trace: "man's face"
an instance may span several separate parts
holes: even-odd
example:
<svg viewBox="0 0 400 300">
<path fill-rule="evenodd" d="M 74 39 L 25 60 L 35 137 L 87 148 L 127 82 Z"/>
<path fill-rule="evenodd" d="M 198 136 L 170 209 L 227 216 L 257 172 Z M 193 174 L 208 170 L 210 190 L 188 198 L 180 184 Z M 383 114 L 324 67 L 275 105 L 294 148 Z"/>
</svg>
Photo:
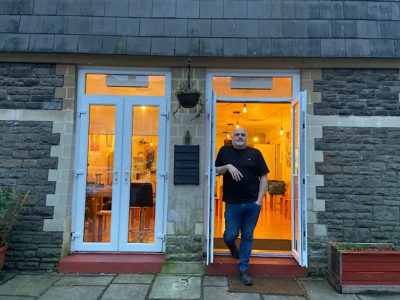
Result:
<svg viewBox="0 0 400 300">
<path fill-rule="evenodd" d="M 247 133 L 243 128 L 239 128 L 235 130 L 234 130 L 232 134 L 232 142 L 234 147 L 237 148 L 245 148 L 247 143 Z"/>
</svg>

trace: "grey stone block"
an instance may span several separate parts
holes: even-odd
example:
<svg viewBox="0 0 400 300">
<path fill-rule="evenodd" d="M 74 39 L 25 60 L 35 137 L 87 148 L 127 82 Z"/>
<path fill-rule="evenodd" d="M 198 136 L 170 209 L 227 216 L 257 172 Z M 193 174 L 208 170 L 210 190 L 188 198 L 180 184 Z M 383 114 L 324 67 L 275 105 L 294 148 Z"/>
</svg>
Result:
<svg viewBox="0 0 400 300">
<path fill-rule="evenodd" d="M 271 55 L 271 39 L 248 39 L 247 46 L 248 47 L 247 54 L 248 56 L 261 57 L 266 57 Z"/>
<path fill-rule="evenodd" d="M 0 32 L 9 33 L 17 33 L 18 31 L 19 26 L 20 18 L 19 16 L 12 16 L 2 15 L 0 19 Z"/>
<path fill-rule="evenodd" d="M 383 22 L 379 22 L 379 23 L 381 38 L 393 38 L 397 39 L 400 38 L 400 24 L 399 22 L 387 21 L 381 21 Z"/>
<path fill-rule="evenodd" d="M 176 0 L 153 0 L 153 4 L 152 15 L 154 17 L 175 17 L 176 15 Z"/>
<path fill-rule="evenodd" d="M 293 19 L 295 18 L 295 14 L 294 1 L 292 0 L 283 0 L 281 1 L 271 1 L 271 18 L 276 19 Z"/>
<path fill-rule="evenodd" d="M 147 37 L 128 37 L 127 42 L 127 53 L 136 54 L 142 54 L 146 55 L 150 54 L 151 44 L 151 38 Z"/>
<path fill-rule="evenodd" d="M 333 20 L 332 23 L 332 36 L 338 38 L 345 38 L 343 37 L 349 38 L 353 38 L 357 37 L 357 25 L 356 21 L 352 20 Z"/>
<path fill-rule="evenodd" d="M 229 0 L 224 0 L 223 9 L 223 14 L 224 18 L 246 18 L 247 16 L 247 1 L 243 0 L 233 0 L 235 1 Z"/>
<path fill-rule="evenodd" d="M 101 299 L 107 300 L 130 299 L 145 299 L 149 289 L 150 285 L 146 284 L 135 284 L 131 285 L 123 284 L 116 284 L 112 283 L 107 289 L 103 295 Z"/>
<path fill-rule="evenodd" d="M 77 299 L 84 299 L 91 300 L 98 299 L 101 294 L 105 288 L 104 286 L 53 286 L 47 290 L 41 297 L 41 299 L 45 300 L 60 299 L 58 300 Z"/>
<path fill-rule="evenodd" d="M 235 20 L 212 20 L 211 26 L 212 34 L 213 37 L 233 37 L 235 34 Z"/>
<path fill-rule="evenodd" d="M 272 39 L 271 50 L 271 54 L 272 56 L 281 57 L 295 57 L 297 53 L 295 52 L 297 51 L 295 41 L 294 39 Z"/>
<path fill-rule="evenodd" d="M 345 40 L 343 39 L 322 39 L 321 42 L 321 56 L 324 57 L 345 57 L 346 53 L 345 44 Z"/>
<path fill-rule="evenodd" d="M 177 0 L 176 5 L 176 17 L 179 18 L 199 18 L 200 12 L 199 4 L 200 0 Z"/>
<path fill-rule="evenodd" d="M 374 57 L 395 57 L 395 45 L 394 40 L 375 40 L 371 39 L 370 41 L 371 51 L 371 56 Z"/>
<path fill-rule="evenodd" d="M 307 21 L 305 20 L 285 20 L 283 23 L 284 33 L 284 37 L 290 37 L 305 38 L 308 36 L 307 33 Z"/>
<path fill-rule="evenodd" d="M 318 39 L 297 39 L 296 41 L 297 55 L 300 57 L 321 57 L 321 41 Z"/>
<path fill-rule="evenodd" d="M 49 0 L 35 0 L 34 5 L 33 13 L 35 14 L 42 15 L 40 14 L 47 15 L 56 15 L 57 9 L 57 1 Z"/>
<path fill-rule="evenodd" d="M 55 35 L 54 44 L 54 51 L 57 52 L 77 52 L 78 48 L 78 35 Z"/>
<path fill-rule="evenodd" d="M 114 278 L 114 276 L 110 275 L 64 275 L 60 280 L 55 283 L 55 286 L 69 286 L 73 285 L 77 286 L 81 285 L 86 286 L 107 286 Z"/>
<path fill-rule="evenodd" d="M 117 18 L 116 29 L 116 34 L 118 35 L 135 36 L 139 35 L 139 26 L 140 22 L 139 19 L 133 18 Z"/>
<path fill-rule="evenodd" d="M 368 19 L 368 7 L 365 2 L 366 1 L 343 1 L 343 6 L 344 18 L 347 19 L 355 19 L 353 20 L 362 19 Z"/>
<path fill-rule="evenodd" d="M 49 52 L 53 50 L 54 39 L 54 35 L 52 34 L 32 34 L 30 38 L 29 46 L 29 50 L 37 52 L 41 51 L 45 52 Z"/>
<path fill-rule="evenodd" d="M 72 34 L 90 34 L 91 32 L 91 24 L 92 18 L 90 17 L 70 16 L 68 18 L 67 33 Z"/>
<path fill-rule="evenodd" d="M 151 54 L 158 55 L 174 55 L 175 53 L 175 38 L 152 38 L 151 43 Z"/>
<path fill-rule="evenodd" d="M 396 2 L 392 2 L 391 4 L 392 20 L 400 20 L 400 3 Z"/>
<path fill-rule="evenodd" d="M 175 55 L 183 55 L 181 56 L 190 55 L 200 55 L 199 38 L 176 38 L 175 45 Z"/>
<path fill-rule="evenodd" d="M 80 0 L 82 1 L 81 8 L 81 12 L 80 14 L 84 16 L 104 16 L 105 2 L 105 0 Z"/>
<path fill-rule="evenodd" d="M 140 35 L 143 36 L 162 36 L 163 34 L 163 19 L 155 19 L 145 18 L 140 20 Z"/>
<path fill-rule="evenodd" d="M 105 36 L 102 43 L 103 47 L 102 49 L 102 53 L 121 54 L 122 54 L 126 53 L 127 43 L 127 38 L 124 36 Z"/>
<path fill-rule="evenodd" d="M 319 3 L 320 11 L 320 18 L 323 19 L 342 19 L 344 18 L 343 11 L 343 3 L 338 1 L 323 1 Z"/>
<path fill-rule="evenodd" d="M 33 10 L 33 5 L 34 1 L 32 0 L 3 0 L 1 1 L 0 10 L 0 14 L 32 14 Z"/>
<path fill-rule="evenodd" d="M 211 36 L 211 20 L 201 19 L 194 20 L 190 19 L 188 19 L 188 29 L 187 36 L 190 37 L 207 37 Z"/>
<path fill-rule="evenodd" d="M 219 38 L 203 38 L 199 40 L 200 55 L 211 56 L 222 56 L 224 47 L 223 43 L 223 39 Z"/>
<path fill-rule="evenodd" d="M 263 38 L 276 38 L 283 37 L 283 21 L 281 20 L 260 20 L 259 23 L 259 29 L 260 37 Z"/>
<path fill-rule="evenodd" d="M 35 276 L 25 275 L 17 275 L 5 283 L 0 287 L 0 293 L 4 295 L 33 296 L 37 297 L 49 288 L 53 283 L 59 279 L 59 276 L 47 275 L 43 275 L 39 274 Z"/>
<path fill-rule="evenodd" d="M 3 50 L 5 45 L 6 35 L 5 33 L 0 33 L 0 51 Z M 0 75 L 3 75 L 1 71 L 1 68 L 0 71 Z M 0 100 L 2 96 L 1 97 L 1 92 L 0 95 Z"/>
<path fill-rule="evenodd" d="M 226 38 L 225 37 L 223 46 L 224 48 L 224 56 L 246 56 L 247 54 L 247 39 Z"/>
<path fill-rule="evenodd" d="M 96 36 L 80 35 L 78 41 L 78 52 L 87 53 L 101 53 L 102 45 L 102 37 L 100 36 Z"/>
<path fill-rule="evenodd" d="M 187 19 L 164 19 L 164 36 L 177 37 L 186 37 L 188 32 L 187 25 Z"/>
<path fill-rule="evenodd" d="M 92 33 L 97 34 L 110 35 L 115 34 L 116 30 L 116 18 L 114 17 L 95 17 L 93 18 L 92 19 Z"/>
<path fill-rule="evenodd" d="M 357 37 L 362 38 L 379 38 L 380 36 L 380 29 L 377 21 L 357 21 Z"/>
<path fill-rule="evenodd" d="M 308 20 L 307 28 L 308 32 L 308 36 L 312 38 L 316 38 L 320 37 L 321 38 L 325 38 L 332 37 L 332 26 L 331 21 L 325 20 Z"/>
<path fill-rule="evenodd" d="M 140 284 L 151 284 L 154 277 L 154 275 L 152 274 L 118 274 L 116 278 L 113 281 L 113 283 L 119 283 Z"/>
<path fill-rule="evenodd" d="M 123 17 L 128 16 L 129 8 L 129 0 L 121 0 L 117 1 L 113 0 L 106 0 L 105 5 L 105 16 L 114 16 Z"/>
<path fill-rule="evenodd" d="M 58 1 L 57 12 L 58 15 L 80 15 L 81 1 L 82 0 L 70 0 L 68 1 Z"/>
<path fill-rule="evenodd" d="M 319 7 L 319 3 L 316 1 L 295 1 L 295 18 L 298 19 L 318 19 L 320 16 Z"/>
<path fill-rule="evenodd" d="M 369 40 L 367 39 L 347 39 L 345 40 L 346 52 L 346 56 L 349 57 L 366 57 L 370 55 L 370 47 Z"/>
<path fill-rule="evenodd" d="M 395 43 L 396 57 L 400 57 L 400 40 L 396 40 Z"/>
<path fill-rule="evenodd" d="M 19 29 L 19 33 L 41 33 L 43 28 L 44 18 L 44 16 L 27 16 L 23 15 L 21 17 Z"/>
<path fill-rule="evenodd" d="M 236 21 L 235 36 L 239 38 L 241 37 L 244 38 L 255 38 L 259 37 L 259 24 L 258 20 L 243 20 L 237 19 Z"/>
<path fill-rule="evenodd" d="M 248 1 L 247 4 L 247 18 L 250 19 L 254 18 L 257 19 L 269 19 L 271 16 L 270 6 L 270 2 L 269 0 L 267 1 Z"/>
<path fill-rule="evenodd" d="M 192 276 L 188 278 L 184 276 L 162 275 L 156 276 L 156 278 L 152 289 L 149 296 L 149 299 L 162 299 L 160 298 L 173 299 L 177 294 L 183 299 L 199 299 L 201 296 L 201 276 Z"/>
<path fill-rule="evenodd" d="M 45 33 L 65 33 L 67 30 L 68 21 L 68 17 L 66 16 L 45 16 L 44 19 L 44 23 L 42 32 Z"/>
<path fill-rule="evenodd" d="M 30 34 L 7 34 L 5 44 L 4 50 L 9 51 L 26 51 L 28 50 Z"/>
<path fill-rule="evenodd" d="M 219 18 L 223 17 L 223 1 L 219 0 L 210 0 L 208 1 L 200 1 L 200 18 Z"/>
<path fill-rule="evenodd" d="M 380 20 L 390 20 L 391 18 L 391 3 L 386 2 L 379 2 L 375 1 L 373 2 L 369 2 L 367 3 L 368 17 L 369 19 Z"/>
</svg>

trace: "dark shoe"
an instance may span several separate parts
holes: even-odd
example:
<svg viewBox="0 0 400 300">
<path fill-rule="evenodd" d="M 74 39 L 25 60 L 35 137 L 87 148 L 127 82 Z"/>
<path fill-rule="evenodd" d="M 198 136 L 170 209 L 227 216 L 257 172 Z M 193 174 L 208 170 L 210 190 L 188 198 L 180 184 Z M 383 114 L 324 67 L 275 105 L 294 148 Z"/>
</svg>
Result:
<svg viewBox="0 0 400 300">
<path fill-rule="evenodd" d="M 242 283 L 246 286 L 252 286 L 253 284 L 252 280 L 248 274 L 247 271 L 240 271 L 239 274 L 239 278 Z"/>
<path fill-rule="evenodd" d="M 239 259 L 239 252 L 235 244 L 231 247 L 229 247 L 230 252 L 233 258 L 238 259 Z"/>
</svg>

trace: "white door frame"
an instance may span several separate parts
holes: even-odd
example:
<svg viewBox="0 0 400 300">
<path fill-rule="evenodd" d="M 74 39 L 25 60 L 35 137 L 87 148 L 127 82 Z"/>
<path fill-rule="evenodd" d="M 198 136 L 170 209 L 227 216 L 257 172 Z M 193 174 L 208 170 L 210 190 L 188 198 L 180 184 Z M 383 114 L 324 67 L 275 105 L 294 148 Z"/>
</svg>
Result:
<svg viewBox="0 0 400 300">
<path fill-rule="evenodd" d="M 296 70 L 291 71 L 285 70 L 239 70 L 220 69 L 216 70 L 207 70 L 206 79 L 206 98 L 208 102 L 206 106 L 206 114 L 207 118 L 206 131 L 208 137 L 211 134 L 213 129 L 215 136 L 215 119 L 216 115 L 215 106 L 217 101 L 234 102 L 254 102 L 275 103 L 284 102 L 291 103 L 300 92 L 300 71 Z M 212 78 L 216 76 L 253 76 L 276 77 L 292 77 L 292 97 L 288 98 L 255 98 L 217 97 L 219 96 L 213 97 L 212 82 Z M 204 219 L 206 234 L 205 236 L 206 242 L 207 265 L 208 264 L 213 262 L 213 242 L 214 232 L 213 228 L 214 224 L 214 215 L 210 216 L 208 215 L 214 212 L 214 200 L 213 193 L 210 192 L 205 194 L 204 205 L 206 214 Z M 210 158 L 206 162 L 207 164 L 206 169 L 208 169 L 207 175 L 209 185 L 213 182 L 215 182 L 215 168 L 213 173 L 211 167 L 210 169 L 211 162 L 215 161 L 215 139 L 210 139 L 209 137 L 206 141 L 207 157 L 209 153 Z M 307 247 L 302 247 L 305 251 L 304 258 L 307 265 Z M 306 200 L 303 208 L 306 213 Z M 307 236 L 305 236 L 304 242 L 306 245 Z M 300 265 L 305 265 L 301 261 L 298 261 Z M 292 231 L 292 242 L 294 233 Z M 292 213 L 293 211 L 293 201 L 292 203 Z M 305 226 L 306 224 L 303 217 L 304 224 Z M 296 258 L 295 254 L 292 255 Z"/>
<path fill-rule="evenodd" d="M 160 119 L 165 117 L 165 128 L 159 127 L 159 131 L 165 140 L 165 149 L 157 154 L 165 156 L 157 158 L 164 161 L 164 166 L 159 166 L 157 173 L 157 180 L 164 179 L 164 183 L 161 189 L 156 191 L 161 194 L 165 196 L 158 198 L 162 201 L 161 206 L 161 212 L 160 233 L 155 237 L 161 244 L 160 252 L 165 252 L 165 237 L 167 225 L 168 190 L 167 173 L 168 168 L 169 140 L 170 131 L 169 126 L 169 112 L 171 101 L 171 75 L 168 69 L 135 68 L 115 67 L 110 68 L 106 67 L 79 67 L 78 74 L 76 120 L 76 132 L 73 189 L 71 215 L 71 232 L 72 236 L 71 247 L 71 251 L 92 251 L 99 252 L 116 251 L 112 244 L 116 245 L 119 237 L 117 233 L 111 234 L 111 239 L 110 243 L 85 243 L 92 244 L 82 248 L 78 246 L 83 244 L 83 223 L 82 214 L 79 210 L 78 200 L 82 189 L 85 189 L 85 182 L 79 178 L 86 177 L 86 168 L 80 171 L 79 167 L 83 165 L 88 158 L 81 155 L 79 149 L 87 149 L 87 136 L 82 137 L 83 134 L 88 132 L 88 120 L 89 118 L 88 103 L 101 104 L 105 101 L 109 104 L 108 99 L 122 99 L 122 103 L 124 97 L 141 98 L 151 99 L 154 96 L 121 96 L 99 95 L 85 95 L 85 80 L 86 74 L 112 74 L 135 75 L 160 75 L 165 76 L 165 95 L 161 97 L 164 103 L 164 108 L 160 107 L 159 115 Z M 122 147 L 122 122 L 119 126 L 117 121 L 116 121 L 115 147 Z M 120 196 L 121 190 L 113 188 L 113 199 L 118 199 Z M 122 167 L 117 167 L 118 175 L 118 180 L 122 179 Z M 116 109 L 116 113 L 123 115 L 123 108 L 121 104 Z M 115 157 L 115 166 L 121 165 L 120 158 Z M 146 251 L 143 249 L 134 250 L 128 249 L 117 252 L 128 251 Z M 114 230 L 119 229 L 114 223 Z M 116 209 L 120 210 L 118 202 Z M 114 202 L 120 201 L 113 201 L 113 210 L 114 208 Z M 115 194 L 118 198 L 114 198 Z"/>
</svg>

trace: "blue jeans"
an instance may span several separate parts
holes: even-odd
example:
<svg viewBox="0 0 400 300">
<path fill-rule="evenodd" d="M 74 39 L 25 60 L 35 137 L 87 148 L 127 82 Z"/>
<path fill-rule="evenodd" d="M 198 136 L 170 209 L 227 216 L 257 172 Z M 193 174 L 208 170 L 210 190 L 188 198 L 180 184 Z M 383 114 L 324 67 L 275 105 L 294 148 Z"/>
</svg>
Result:
<svg viewBox="0 0 400 300">
<path fill-rule="evenodd" d="M 261 206 L 252 201 L 251 203 L 231 204 L 226 204 L 224 216 L 225 218 L 225 231 L 223 236 L 226 244 L 229 247 L 233 246 L 239 235 L 239 229 L 241 232 L 241 240 L 239 254 L 240 262 L 238 266 L 239 271 L 246 271 L 249 267 L 249 260 L 253 244 L 253 233 L 259 217 Z"/>
</svg>

